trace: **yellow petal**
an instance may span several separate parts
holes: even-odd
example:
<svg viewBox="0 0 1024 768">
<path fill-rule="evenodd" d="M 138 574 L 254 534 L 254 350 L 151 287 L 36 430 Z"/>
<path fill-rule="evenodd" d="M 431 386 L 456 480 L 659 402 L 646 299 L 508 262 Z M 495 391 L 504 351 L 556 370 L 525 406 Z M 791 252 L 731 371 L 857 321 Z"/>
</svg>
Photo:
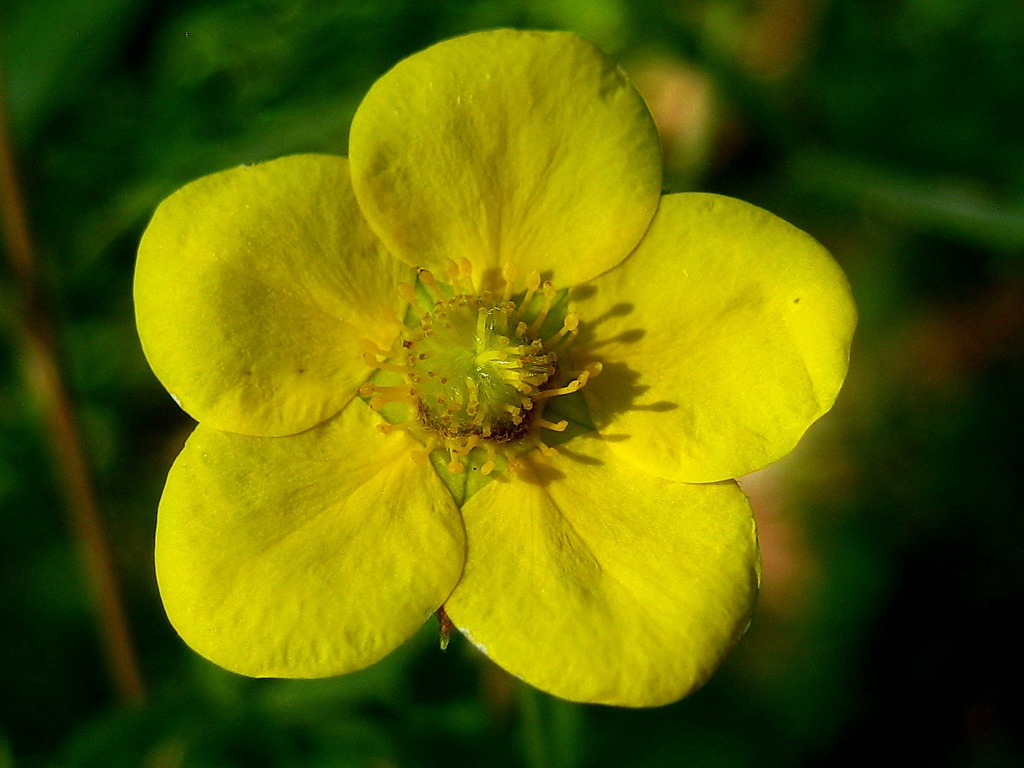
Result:
<svg viewBox="0 0 1024 768">
<path fill-rule="evenodd" d="M 251 676 L 318 677 L 355 671 L 377 661 L 409 637 L 445 599 L 461 574 L 464 550 L 463 528 L 450 495 L 430 469 L 412 461 L 406 434 L 381 435 L 373 426 L 380 419 L 357 398 L 337 418 L 297 436 L 262 438 L 228 434 L 200 424 L 171 469 L 159 510 L 156 552 L 157 579 L 168 617 L 183 639 L 201 655 L 230 670 Z"/>
<path fill-rule="evenodd" d="M 562 454 L 551 459 L 529 457 L 521 478 L 500 478 L 478 491 L 463 508 L 469 550 L 463 578 L 445 606 L 450 619 L 494 662 L 538 688 L 569 700 L 630 706 L 653 706 L 677 700 L 703 683 L 744 631 L 750 619 L 758 582 L 758 555 L 754 523 L 745 498 L 733 482 L 692 486 L 641 473 L 619 460 L 593 432 L 559 447 Z"/>
<path fill-rule="evenodd" d="M 663 477 L 690 482 L 712 482 L 754 471 L 788 453 L 814 421 L 831 408 L 845 377 L 857 313 L 844 274 L 823 247 L 806 234 L 762 209 L 730 198 L 705 194 L 666 195 L 647 235 L 631 257 L 612 272 L 579 289 L 576 298 L 582 319 L 595 318 L 589 354 L 604 362 L 604 372 L 583 390 L 597 428 L 616 439 L 611 448 L 638 466 Z"/>
<path fill-rule="evenodd" d="M 447 259 L 470 259 L 478 276 L 507 262 L 517 265 L 521 274 L 552 271 L 560 285 L 571 285 L 606 271 L 624 258 L 641 238 L 657 206 L 661 180 L 661 155 L 656 130 L 643 101 L 621 71 L 590 43 L 572 34 L 499 30 L 478 33 L 442 42 L 399 63 L 370 89 L 352 121 L 349 149 L 356 194 L 367 219 L 392 252 L 413 264 L 439 270 Z"/>
<path fill-rule="evenodd" d="M 136 317 L 143 349 L 157 377 L 190 415 L 212 427 L 245 434 L 268 435 L 292 434 L 308 428 L 339 412 L 371 373 L 360 355 L 359 342 L 365 338 L 389 345 L 388 326 L 381 321 L 383 307 L 399 305 L 395 285 L 400 276 L 408 280 L 408 268 L 388 254 L 361 217 L 352 192 L 346 159 L 308 155 L 287 157 L 261 165 L 245 166 L 204 177 L 177 191 L 159 206 L 142 239 L 135 274 Z"/>
</svg>

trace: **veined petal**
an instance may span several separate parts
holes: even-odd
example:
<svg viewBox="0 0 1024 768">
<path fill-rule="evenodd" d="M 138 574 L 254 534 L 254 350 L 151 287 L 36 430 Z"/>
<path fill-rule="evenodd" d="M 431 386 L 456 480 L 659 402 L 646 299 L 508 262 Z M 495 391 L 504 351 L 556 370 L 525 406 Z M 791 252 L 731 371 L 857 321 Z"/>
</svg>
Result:
<svg viewBox="0 0 1024 768">
<path fill-rule="evenodd" d="M 158 583 L 169 619 L 185 641 L 200 654 L 227 669 L 251 676 L 316 677 L 352 672 L 377 661 L 409 637 L 439 607 L 457 582 L 463 565 L 464 533 L 456 507 L 433 471 L 412 461 L 406 434 L 381 435 L 373 426 L 380 419 L 357 398 L 337 418 L 299 435 L 280 438 L 258 438 L 225 433 L 200 424 L 171 469 L 159 510 L 155 551 Z"/>
<path fill-rule="evenodd" d="M 157 377 L 191 416 L 213 427 L 243 434 L 280 435 L 300 432 L 338 413 L 369 375 L 358 345 L 363 338 L 389 345 L 398 330 L 381 321 L 383 308 L 399 306 L 395 285 L 399 278 L 409 279 L 409 268 L 389 255 L 361 217 L 352 192 L 346 159 L 305 154 L 213 174 L 184 186 L 159 206 L 142 239 L 135 274 L 136 317 L 143 349 Z"/>
<path fill-rule="evenodd" d="M 808 235 L 766 211 L 735 199 L 709 194 L 666 195 L 646 237 L 625 263 L 576 292 L 582 317 L 600 318 L 592 330 L 589 353 L 604 362 L 604 372 L 583 390 L 596 425 L 603 433 L 616 437 L 611 449 L 646 471 L 685 482 L 711 482 L 744 475 L 788 454 L 812 423 L 831 408 L 846 375 L 856 311 L 844 273 L 824 248 Z"/>
<path fill-rule="evenodd" d="M 753 520 L 745 498 L 734 482 L 704 485 L 681 484 L 643 473 L 617 458 L 597 435 L 589 434 L 560 447 L 561 456 L 527 461 L 521 477 L 490 483 L 475 494 L 463 508 L 469 549 L 464 574 L 445 607 L 450 618 L 491 660 L 532 685 L 569 700 L 630 706 L 653 706 L 677 700 L 703 683 L 745 630 L 752 612 L 758 581 L 758 552 Z"/>
<path fill-rule="evenodd" d="M 411 264 L 440 270 L 446 259 L 470 259 L 476 274 L 491 279 L 505 262 L 517 265 L 521 275 L 552 272 L 561 285 L 571 285 L 604 272 L 622 260 L 640 239 L 657 207 L 661 181 L 661 154 L 656 129 L 643 101 L 621 71 L 590 43 L 570 33 L 499 30 L 473 34 L 440 43 L 399 63 L 371 88 L 352 121 L 349 147 L 355 191 L 366 218 L 391 251 Z"/>
</svg>

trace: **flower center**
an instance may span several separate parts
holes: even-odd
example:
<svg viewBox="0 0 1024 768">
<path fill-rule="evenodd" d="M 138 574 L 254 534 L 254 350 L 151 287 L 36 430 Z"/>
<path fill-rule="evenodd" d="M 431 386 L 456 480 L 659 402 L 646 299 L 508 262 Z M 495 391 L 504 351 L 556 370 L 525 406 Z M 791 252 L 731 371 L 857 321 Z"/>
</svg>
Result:
<svg viewBox="0 0 1024 768">
<path fill-rule="evenodd" d="M 499 442 L 506 442 L 522 438 L 529 430 L 529 417 L 533 409 L 532 397 L 556 372 L 557 355 L 552 351 L 546 351 L 542 341 L 528 338 L 526 322 L 516 320 L 518 307 L 511 301 L 504 302 L 486 292 L 477 296 L 459 295 L 447 301 L 440 301 L 422 319 L 421 328 L 402 344 L 407 352 L 409 380 L 418 403 L 418 414 L 424 426 L 450 439 L 473 435 Z"/>
<path fill-rule="evenodd" d="M 562 432 L 568 425 L 567 420 L 547 421 L 541 414 L 550 398 L 575 392 L 600 371 L 599 363 L 568 376 L 568 348 L 577 333 L 578 315 L 570 309 L 560 321 L 551 315 L 558 293 L 550 282 L 542 282 L 536 272 L 530 275 L 522 292 L 514 292 L 515 272 L 505 269 L 503 291 L 476 290 L 468 261 L 449 265 L 451 285 L 441 286 L 427 269 L 418 271 L 418 287 L 401 283 L 398 290 L 412 309 L 392 350 L 382 350 L 364 341 L 364 360 L 373 368 L 404 375 L 404 384 L 390 387 L 372 380 L 361 387 L 360 392 L 378 412 L 394 402 L 408 405 L 412 411 L 407 420 L 379 425 L 383 432 L 407 429 L 425 444 L 424 457 L 440 447 L 448 450 L 447 471 L 457 475 L 465 471 L 465 457 L 478 448 L 485 452 L 478 468 L 484 476 L 494 470 L 499 452 L 515 470 L 518 455 L 535 447 L 547 452 L 553 451 L 539 438 L 540 430 Z"/>
</svg>

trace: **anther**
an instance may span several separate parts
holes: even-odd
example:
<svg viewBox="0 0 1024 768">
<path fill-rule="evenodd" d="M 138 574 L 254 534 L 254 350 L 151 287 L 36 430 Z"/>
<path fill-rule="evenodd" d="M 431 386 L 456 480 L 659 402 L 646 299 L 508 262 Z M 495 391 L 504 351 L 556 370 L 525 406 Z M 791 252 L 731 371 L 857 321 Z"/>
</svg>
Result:
<svg viewBox="0 0 1024 768">
<path fill-rule="evenodd" d="M 527 289 L 525 294 L 517 309 L 516 314 L 517 319 L 522 318 L 528 310 L 534 296 L 537 290 L 540 286 L 540 274 L 536 271 L 532 271 L 528 277 L 526 283 Z M 525 324 L 522 325 L 525 331 Z"/>
<path fill-rule="evenodd" d="M 569 311 L 566 316 L 561 329 L 548 340 L 546 346 L 552 348 L 561 344 L 563 340 L 576 334 L 578 329 L 579 317 L 575 311 Z"/>
<path fill-rule="evenodd" d="M 537 393 L 534 400 L 545 400 L 557 396 L 574 393 L 579 390 L 581 386 L 578 380 L 573 380 L 566 385 L 558 388 L 543 390 Z"/>
<path fill-rule="evenodd" d="M 415 305 L 417 298 L 415 289 L 411 284 L 403 282 L 399 282 L 397 288 L 399 296 L 409 305 Z"/>
<path fill-rule="evenodd" d="M 513 405 L 505 404 L 502 408 L 511 415 L 514 424 L 518 425 L 522 423 L 521 409 Z"/>
<path fill-rule="evenodd" d="M 370 355 L 371 356 L 388 357 L 388 354 L 382 350 L 372 341 L 364 339 L 359 342 L 359 346 L 361 351 L 364 356 Z"/>
<path fill-rule="evenodd" d="M 551 422 L 542 418 L 538 418 L 536 422 L 539 427 L 553 431 L 562 432 L 567 428 L 568 422 L 564 419 L 557 422 Z"/>
<path fill-rule="evenodd" d="M 584 371 L 579 374 L 577 378 L 571 381 L 563 387 L 541 391 L 535 397 L 536 401 L 550 398 L 555 396 L 574 393 L 584 387 L 590 379 L 595 378 L 603 369 L 602 363 L 595 362 L 587 365 Z"/>
<path fill-rule="evenodd" d="M 480 468 L 480 473 L 485 476 L 490 474 L 494 470 L 495 466 L 496 451 L 493 445 L 489 442 L 485 444 L 485 449 L 487 453 L 487 459 Z"/>
<path fill-rule="evenodd" d="M 452 286 L 457 293 L 468 293 L 472 290 L 467 291 L 462 282 L 462 268 L 459 263 L 451 259 L 446 259 L 445 264 L 446 270 L 451 281 Z"/>
<path fill-rule="evenodd" d="M 473 270 L 471 261 L 467 258 L 462 258 L 459 262 L 460 268 L 468 289 L 467 293 L 472 294 L 476 294 L 476 289 L 473 278 Z"/>
<path fill-rule="evenodd" d="M 417 403 L 416 398 L 412 390 L 407 386 L 379 386 L 368 382 L 359 387 L 358 393 L 365 397 L 370 397 L 369 404 L 371 408 L 378 411 L 387 404 L 395 402 Z"/>
<path fill-rule="evenodd" d="M 479 442 L 479 437 L 476 435 L 471 435 L 460 445 L 452 446 L 451 451 L 452 455 L 459 456 L 467 456 Z"/>
<path fill-rule="evenodd" d="M 410 452 L 414 461 L 422 465 L 428 464 L 430 453 L 441 445 L 435 436 L 431 435 L 427 440 L 422 449 L 413 450 Z"/>
<path fill-rule="evenodd" d="M 433 275 L 429 270 L 421 268 L 418 272 L 418 276 L 420 281 L 433 295 L 438 302 L 444 301 L 444 297 Z"/>
<path fill-rule="evenodd" d="M 543 285 L 543 290 L 544 302 L 538 314 L 528 328 L 528 333 L 534 335 L 538 332 L 548 315 L 552 306 L 556 293 L 554 286 L 550 281 L 545 281 Z"/>
<path fill-rule="evenodd" d="M 518 270 L 514 265 L 507 263 L 502 266 L 502 275 L 504 282 L 502 297 L 502 303 L 509 302 L 512 294 L 514 284 L 518 277 Z"/>
<path fill-rule="evenodd" d="M 410 390 L 408 386 L 382 386 L 367 382 L 360 386 L 358 393 L 365 396 L 372 395 L 410 394 Z"/>
<path fill-rule="evenodd" d="M 532 396 L 537 393 L 537 389 L 525 381 L 517 378 L 508 377 L 508 383 L 517 390 L 525 395 Z"/>
<path fill-rule="evenodd" d="M 381 350 L 371 341 L 367 340 L 362 340 L 360 344 L 363 360 L 369 367 L 400 373 L 407 373 L 410 369 L 404 365 L 382 361 L 377 358 L 388 358 L 390 354 Z"/>
<path fill-rule="evenodd" d="M 461 474 L 465 472 L 465 467 L 460 458 L 456 458 L 455 449 L 453 448 L 449 448 L 449 461 L 446 467 L 449 472 L 453 474 Z"/>
<path fill-rule="evenodd" d="M 396 310 L 393 306 L 381 306 L 381 320 L 387 324 L 397 326 L 404 330 L 405 326 L 401 319 L 400 319 Z"/>
</svg>

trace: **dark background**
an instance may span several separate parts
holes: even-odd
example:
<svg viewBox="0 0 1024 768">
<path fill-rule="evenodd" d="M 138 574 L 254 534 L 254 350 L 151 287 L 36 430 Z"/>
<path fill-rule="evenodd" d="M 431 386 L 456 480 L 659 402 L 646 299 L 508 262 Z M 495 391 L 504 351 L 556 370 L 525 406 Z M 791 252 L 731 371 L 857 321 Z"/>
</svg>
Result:
<svg viewBox="0 0 1024 768">
<path fill-rule="evenodd" d="M 1013 456 L 1020 451 L 1024 360 L 1024 5 L 1018 0 L 697 0 L 251 1 L 5 0 L 0 6 L 0 46 L 10 122 L 37 252 L 119 575 L 147 689 L 145 706 L 121 705 L 106 672 L 90 599 L 41 408 L 25 382 L 14 273 L 0 260 L 0 766 L 182 766 L 509 766 L 542 764 L 525 725 L 536 713 L 555 736 L 553 765 L 717 767 L 906 765 L 999 768 L 1024 765 L 1024 728 L 1015 706 L 1023 679 L 1017 620 L 1024 598 L 1024 530 Z M 347 124 L 368 85 L 400 58 L 447 36 L 497 26 L 572 29 L 588 37 L 620 61 L 646 96 L 663 132 L 670 190 L 698 189 L 735 195 L 768 208 L 818 237 L 846 269 L 862 314 L 849 379 L 834 412 L 816 425 L 794 455 L 744 482 L 760 517 L 765 571 L 761 605 L 750 633 L 707 687 L 681 703 L 648 712 L 570 705 L 528 695 L 458 638 L 441 654 L 432 625 L 386 661 L 358 675 L 315 682 L 247 680 L 219 670 L 185 649 L 163 616 L 152 573 L 152 536 L 162 478 L 191 425 L 149 373 L 135 337 L 130 293 L 135 246 L 154 206 L 178 186 L 204 173 L 299 151 L 345 152 Z"/>
</svg>

